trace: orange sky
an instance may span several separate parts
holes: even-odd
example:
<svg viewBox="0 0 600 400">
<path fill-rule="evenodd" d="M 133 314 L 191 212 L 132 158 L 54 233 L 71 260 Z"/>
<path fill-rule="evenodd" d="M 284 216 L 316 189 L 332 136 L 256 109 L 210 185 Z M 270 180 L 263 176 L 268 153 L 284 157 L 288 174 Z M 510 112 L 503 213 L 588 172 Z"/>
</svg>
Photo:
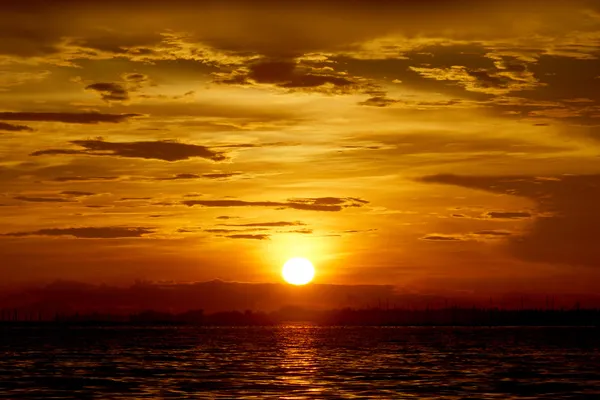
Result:
<svg viewBox="0 0 600 400">
<path fill-rule="evenodd" d="M 308 257 L 316 264 L 316 283 L 396 285 L 399 291 L 436 293 L 531 292 L 591 293 L 600 291 L 600 105 L 600 2 L 570 1 L 503 1 L 197 2 L 3 1 L 0 23 L 0 285 L 68 280 L 130 284 L 133 280 L 278 282 L 281 264 L 292 256 Z"/>
</svg>

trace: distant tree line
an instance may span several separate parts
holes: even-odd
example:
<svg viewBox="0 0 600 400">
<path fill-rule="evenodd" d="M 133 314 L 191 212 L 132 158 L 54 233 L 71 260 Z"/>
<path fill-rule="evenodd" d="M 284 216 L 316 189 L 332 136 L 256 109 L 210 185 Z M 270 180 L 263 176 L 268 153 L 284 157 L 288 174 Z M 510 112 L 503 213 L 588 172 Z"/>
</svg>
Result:
<svg viewBox="0 0 600 400">
<path fill-rule="evenodd" d="M 160 312 L 151 310 L 129 314 L 84 313 L 56 314 L 49 318 L 35 313 L 21 313 L 17 310 L 2 310 L 0 314 L 0 324 L 66 324 L 83 325 L 106 324 L 139 325 L 190 325 L 213 326 L 263 326 L 283 324 L 287 322 L 307 322 L 318 325 L 408 326 L 600 326 L 600 309 L 584 309 L 577 307 L 570 309 L 528 309 L 510 310 L 495 308 L 469 308 L 453 307 L 434 309 L 382 308 L 365 308 L 359 309 L 347 308 L 331 310 L 315 310 L 296 307 L 287 307 L 268 313 L 248 310 L 244 311 L 232 311 L 207 314 L 202 310 L 194 310 L 181 313 Z"/>
</svg>

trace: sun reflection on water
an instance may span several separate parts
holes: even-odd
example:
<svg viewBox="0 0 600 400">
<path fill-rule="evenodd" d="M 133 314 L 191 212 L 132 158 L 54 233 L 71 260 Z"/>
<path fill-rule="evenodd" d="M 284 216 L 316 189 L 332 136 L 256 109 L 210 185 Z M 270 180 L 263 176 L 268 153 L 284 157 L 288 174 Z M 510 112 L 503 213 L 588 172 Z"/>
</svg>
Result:
<svg viewBox="0 0 600 400">
<path fill-rule="evenodd" d="M 290 395 L 282 397 L 282 399 L 293 399 L 306 398 L 299 395 L 309 392 L 314 395 L 317 395 L 323 391 L 324 383 L 318 381 L 319 372 L 318 357 L 318 347 L 315 343 L 315 330 L 311 325 L 297 324 L 283 326 L 277 332 L 277 341 L 281 354 L 278 360 L 282 374 L 279 381 L 290 388 Z"/>
</svg>

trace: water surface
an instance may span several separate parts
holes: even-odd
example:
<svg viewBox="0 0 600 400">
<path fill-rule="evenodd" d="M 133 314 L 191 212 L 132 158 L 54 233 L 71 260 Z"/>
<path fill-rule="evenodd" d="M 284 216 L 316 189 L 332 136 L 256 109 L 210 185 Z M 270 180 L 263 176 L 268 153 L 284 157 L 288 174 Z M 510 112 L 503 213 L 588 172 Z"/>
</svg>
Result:
<svg viewBox="0 0 600 400">
<path fill-rule="evenodd" d="M 218 399 L 222 398 L 257 399 L 528 399 L 600 399 L 600 330 L 593 328 L 419 328 L 321 327 L 292 325 L 279 327 L 215 328 L 171 327 L 167 328 L 30 328 L 0 327 L 0 398 L 17 399 Z"/>
</svg>

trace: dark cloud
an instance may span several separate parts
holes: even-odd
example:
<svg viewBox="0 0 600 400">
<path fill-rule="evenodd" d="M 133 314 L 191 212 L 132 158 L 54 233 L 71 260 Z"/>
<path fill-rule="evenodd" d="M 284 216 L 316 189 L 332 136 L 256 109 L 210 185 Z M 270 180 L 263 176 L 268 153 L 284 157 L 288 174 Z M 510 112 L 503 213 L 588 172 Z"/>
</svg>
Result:
<svg viewBox="0 0 600 400">
<path fill-rule="evenodd" d="M 236 234 L 232 235 L 227 235 L 226 237 L 234 239 L 246 239 L 263 240 L 267 240 L 269 239 L 269 235 L 265 234 Z"/>
<path fill-rule="evenodd" d="M 109 142 L 101 140 L 76 140 L 69 143 L 85 148 L 83 150 L 63 149 L 52 149 L 36 151 L 31 154 L 32 156 L 49 155 L 73 155 L 77 154 L 97 156 L 107 156 L 133 158 L 156 159 L 170 162 L 190 159 L 194 157 L 206 158 L 215 161 L 221 161 L 225 159 L 223 153 L 213 151 L 204 146 L 175 142 L 177 141 L 150 141 L 128 142 Z"/>
<path fill-rule="evenodd" d="M 198 205 L 208 207 L 271 207 L 283 209 L 287 208 L 300 210 L 323 211 L 335 212 L 340 211 L 344 208 L 349 207 L 360 207 L 368 202 L 364 200 L 355 198 L 340 198 L 326 197 L 324 198 L 314 198 L 290 199 L 285 202 L 263 201 L 224 200 L 186 200 L 181 203 L 190 206 Z"/>
<path fill-rule="evenodd" d="M 68 191 L 64 191 L 60 192 L 60 194 L 66 196 L 79 197 L 83 197 L 92 196 L 96 194 L 97 193 L 82 191 L 74 191 L 70 190 Z"/>
<path fill-rule="evenodd" d="M 236 176 L 241 175 L 243 174 L 239 172 L 230 172 L 228 173 L 224 172 L 222 173 L 207 173 L 202 175 L 203 178 L 212 179 L 225 179 Z"/>
<path fill-rule="evenodd" d="M 419 239 L 422 240 L 428 241 L 447 242 L 459 242 L 475 240 L 476 241 L 483 239 L 498 239 L 506 237 L 511 236 L 511 232 L 502 230 L 481 230 L 465 234 L 429 234 L 424 236 Z"/>
<path fill-rule="evenodd" d="M 73 228 L 65 228 L 43 229 L 27 232 L 17 232 L 5 234 L 4 236 L 20 237 L 31 236 L 72 236 L 76 238 L 104 239 L 123 238 L 137 238 L 155 232 L 154 228 L 138 227 L 75 227 Z"/>
<path fill-rule="evenodd" d="M 484 218 L 499 219 L 518 219 L 531 218 L 532 214 L 528 212 L 488 212 L 484 214 Z"/>
<path fill-rule="evenodd" d="M 366 106 L 381 107 L 385 107 L 398 103 L 398 100 L 393 99 L 383 96 L 376 96 L 369 98 L 366 100 L 358 103 L 359 105 Z"/>
<path fill-rule="evenodd" d="M 207 173 L 200 175 L 187 173 L 183 173 L 175 175 L 170 177 L 166 177 L 154 178 L 154 180 L 166 181 L 175 180 L 184 180 L 199 179 L 203 178 L 208 179 L 225 179 L 240 175 L 243 175 L 243 173 L 237 172 L 220 172 L 218 173 Z"/>
<path fill-rule="evenodd" d="M 301 229 L 286 231 L 280 231 L 280 233 L 293 233 L 308 234 L 312 234 L 314 230 L 306 228 L 308 229 Z"/>
<path fill-rule="evenodd" d="M 239 233 L 248 232 L 263 231 L 267 231 L 270 229 L 266 228 L 259 228 L 237 229 L 228 229 L 216 228 L 212 228 L 210 229 L 206 229 L 204 230 L 205 232 L 222 234 L 227 233 Z"/>
<path fill-rule="evenodd" d="M 123 122 L 131 118 L 141 116 L 141 114 L 113 114 L 91 113 L 65 113 L 43 112 L 0 112 L 0 120 L 9 121 L 32 121 L 55 122 L 82 124 L 93 124 L 105 122 L 108 123 L 118 123 Z"/>
<path fill-rule="evenodd" d="M 15 196 L 14 199 L 23 201 L 28 202 L 38 202 L 59 203 L 63 203 L 70 202 L 72 201 L 64 198 L 54 197 L 44 197 L 22 196 Z"/>
<path fill-rule="evenodd" d="M 178 203 L 167 201 L 163 201 L 161 202 L 157 202 L 151 203 L 151 205 L 162 206 L 173 206 L 178 205 Z"/>
<path fill-rule="evenodd" d="M 293 59 L 263 59 L 263 60 L 252 62 L 247 68 L 247 72 L 235 71 L 228 75 L 218 75 L 217 81 L 220 83 L 229 84 L 247 85 L 253 83 L 272 84 L 278 87 L 291 89 L 298 88 L 316 88 L 328 84 L 338 87 L 346 87 L 356 85 L 353 81 L 344 76 L 334 74 L 331 68 L 325 71 L 320 71 L 316 72 L 312 69 L 306 66 L 301 66 Z"/>
<path fill-rule="evenodd" d="M 236 224 L 222 224 L 223 226 L 240 227 L 278 227 L 299 226 L 303 226 L 307 224 L 297 221 L 293 222 L 285 221 L 278 221 L 276 222 L 260 222 L 256 223 Z M 222 218 L 218 216 L 219 219 L 227 219 L 231 217 Z"/>
<path fill-rule="evenodd" d="M 177 180 L 182 180 L 199 179 L 200 177 L 199 175 L 186 173 L 182 173 L 169 177 L 164 177 L 154 178 L 154 180 L 164 181 Z"/>
<path fill-rule="evenodd" d="M 119 179 L 119 177 L 112 176 L 102 177 L 94 177 L 74 176 L 67 176 L 63 177 L 58 177 L 53 179 L 53 181 L 60 182 L 77 182 L 98 181 L 110 181 Z"/>
<path fill-rule="evenodd" d="M 596 267 L 600 264 L 600 247 L 597 242 L 600 232 L 600 175 L 566 175 L 547 177 L 517 176 L 466 176 L 445 174 L 428 176 L 421 179 L 422 182 L 453 185 L 499 194 L 523 197 L 535 202 L 539 211 L 521 235 L 512 235 L 508 242 L 508 250 L 517 257 L 527 261 L 554 263 L 573 265 L 585 265 Z"/>
<path fill-rule="evenodd" d="M 423 77 L 440 81 L 453 81 L 462 86 L 468 91 L 477 92 L 493 95 L 503 94 L 515 91 L 532 90 L 545 84 L 540 83 L 533 73 L 529 72 L 526 64 L 512 57 L 497 57 L 492 67 L 482 68 L 472 68 L 458 64 L 458 60 L 453 66 L 441 68 L 431 67 L 419 67 L 411 66 L 410 69 L 422 75 Z"/>
<path fill-rule="evenodd" d="M 123 75 L 123 79 L 128 82 L 132 82 L 137 84 L 141 84 L 149 81 L 149 77 L 147 75 L 140 73 L 129 73 Z"/>
<path fill-rule="evenodd" d="M 323 197 L 319 198 L 298 198 L 290 199 L 291 202 L 304 203 L 316 205 L 329 205 L 327 206 L 335 205 L 349 204 L 345 207 L 351 207 L 363 205 L 369 203 L 368 201 L 358 198 L 350 197 L 346 198 L 328 197 Z"/>
<path fill-rule="evenodd" d="M 382 148 L 382 146 L 378 145 L 345 145 L 341 146 L 343 149 L 362 150 L 377 150 Z"/>
<path fill-rule="evenodd" d="M 155 52 L 152 48 L 161 42 L 163 38 L 159 32 L 133 33 L 122 30 L 117 34 L 105 33 L 101 33 L 97 31 L 80 38 L 73 40 L 73 44 L 86 49 L 106 53 L 111 53 L 116 56 L 152 56 Z"/>
<path fill-rule="evenodd" d="M 99 93 L 103 100 L 108 101 L 125 101 L 129 99 L 129 94 L 126 88 L 120 84 L 116 83 L 94 83 L 86 86 L 85 90 L 90 90 Z"/>
<path fill-rule="evenodd" d="M 445 235 L 439 234 L 429 234 L 420 238 L 420 240 L 431 241 L 464 241 L 465 239 L 464 237 L 460 236 Z"/>
<path fill-rule="evenodd" d="M 218 216 L 217 219 L 226 220 L 231 219 L 235 219 L 240 217 L 232 216 Z"/>
<path fill-rule="evenodd" d="M 27 131 L 33 131 L 33 129 L 27 126 L 21 125 L 17 125 L 6 123 L 0 122 L 0 131 L 18 132 Z"/>
<path fill-rule="evenodd" d="M 372 229 L 356 230 L 358 229 L 346 230 L 342 231 L 341 233 L 347 234 L 362 233 L 373 232 L 379 230 L 375 228 L 370 228 Z"/>
<path fill-rule="evenodd" d="M 482 88 L 489 88 L 491 87 L 504 88 L 508 87 L 508 84 L 513 80 L 506 77 L 492 76 L 489 71 L 481 70 L 466 70 L 466 73 L 477 80 L 477 85 Z"/>
</svg>

